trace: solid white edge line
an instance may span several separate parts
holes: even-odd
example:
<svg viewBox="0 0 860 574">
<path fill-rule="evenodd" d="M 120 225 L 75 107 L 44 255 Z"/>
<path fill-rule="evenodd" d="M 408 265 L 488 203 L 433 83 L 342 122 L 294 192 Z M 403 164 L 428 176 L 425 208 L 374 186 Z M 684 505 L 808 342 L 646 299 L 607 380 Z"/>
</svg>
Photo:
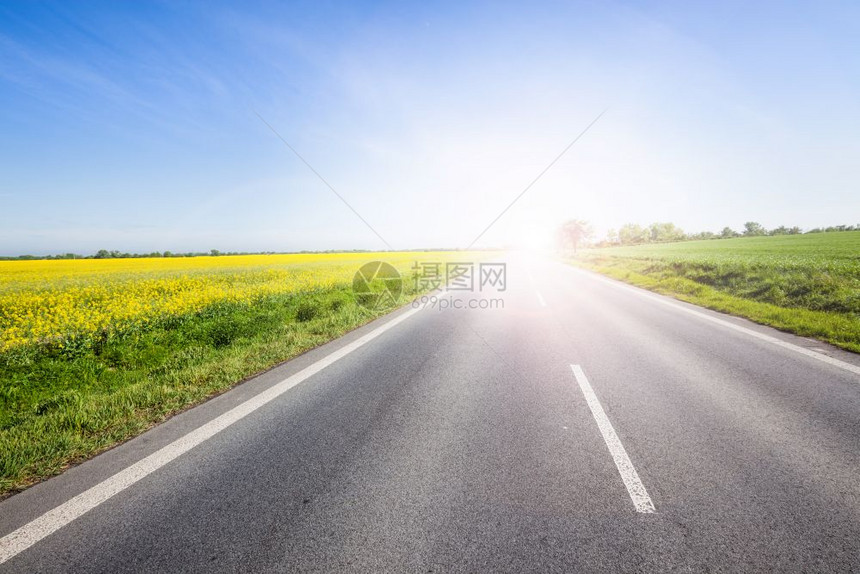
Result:
<svg viewBox="0 0 860 574">
<path fill-rule="evenodd" d="M 414 308 L 407 311 L 291 376 L 169 444 L 155 452 L 65 502 L 0 539 L 0 564 L 5 562 L 165 465 L 286 392 L 420 311 Z"/>
<path fill-rule="evenodd" d="M 806 356 L 856 374 L 860 376 L 860 366 L 852 364 L 771 336 L 689 308 L 679 304 L 674 300 L 653 294 L 643 289 L 621 283 L 616 280 L 608 279 L 569 265 L 569 268 L 593 279 L 630 292 L 653 301 L 711 322 L 734 330 Z"/>
<path fill-rule="evenodd" d="M 655 507 L 647 491 L 611 423 L 608 418 L 581 367 L 571 364 L 570 366 L 608 448 L 637 512 L 644 513 L 655 513 Z"/>
</svg>

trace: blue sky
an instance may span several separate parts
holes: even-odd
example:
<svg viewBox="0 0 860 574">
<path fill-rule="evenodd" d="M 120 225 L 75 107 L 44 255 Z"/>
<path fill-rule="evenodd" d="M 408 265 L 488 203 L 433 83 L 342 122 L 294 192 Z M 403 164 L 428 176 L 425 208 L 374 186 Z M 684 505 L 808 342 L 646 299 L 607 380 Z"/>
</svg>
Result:
<svg viewBox="0 0 860 574">
<path fill-rule="evenodd" d="M 466 246 L 602 109 L 608 112 L 481 240 L 487 247 L 536 240 L 566 218 L 588 218 L 600 232 L 630 222 L 672 221 L 688 230 L 717 230 L 755 219 L 766 226 L 852 224 L 860 221 L 860 7 L 855 3 L 674 2 L 434 3 L 4 2 L 0 14 L 0 254 L 90 252 L 103 248 L 127 251 L 372 249 L 385 247 L 256 117 L 261 114 L 396 248 Z"/>
</svg>

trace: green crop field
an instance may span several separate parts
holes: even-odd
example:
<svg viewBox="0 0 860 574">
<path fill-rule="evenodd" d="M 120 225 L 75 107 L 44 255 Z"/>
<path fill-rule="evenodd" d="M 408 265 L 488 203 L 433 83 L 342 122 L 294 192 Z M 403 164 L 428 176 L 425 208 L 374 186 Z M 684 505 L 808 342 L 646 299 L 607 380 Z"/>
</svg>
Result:
<svg viewBox="0 0 860 574">
<path fill-rule="evenodd" d="M 624 281 L 710 308 L 738 315 L 800 335 L 814 337 L 860 353 L 860 231 L 796 235 L 753 237 L 604 248 L 583 250 L 573 259 L 573 263 Z"/>
</svg>

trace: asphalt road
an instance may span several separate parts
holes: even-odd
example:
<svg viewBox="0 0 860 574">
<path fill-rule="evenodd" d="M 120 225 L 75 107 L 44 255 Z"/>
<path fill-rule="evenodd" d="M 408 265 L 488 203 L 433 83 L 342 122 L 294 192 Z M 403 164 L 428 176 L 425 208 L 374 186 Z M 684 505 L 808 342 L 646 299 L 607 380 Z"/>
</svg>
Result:
<svg viewBox="0 0 860 574">
<path fill-rule="evenodd" d="M 554 262 L 514 255 L 508 261 L 506 292 L 445 294 L 461 302 L 500 297 L 505 308 L 402 310 L 265 374 L 81 466 L 0 503 L 0 571 L 17 572 L 659 572 L 859 572 L 860 566 L 860 361 L 855 355 L 628 287 Z M 151 454 L 156 459 L 179 440 L 186 446 L 133 480 L 118 485 L 111 477 Z M 208 439 L 192 433 L 237 408 L 247 412 Z M 112 484 L 115 492 L 91 502 L 100 484 Z"/>
</svg>

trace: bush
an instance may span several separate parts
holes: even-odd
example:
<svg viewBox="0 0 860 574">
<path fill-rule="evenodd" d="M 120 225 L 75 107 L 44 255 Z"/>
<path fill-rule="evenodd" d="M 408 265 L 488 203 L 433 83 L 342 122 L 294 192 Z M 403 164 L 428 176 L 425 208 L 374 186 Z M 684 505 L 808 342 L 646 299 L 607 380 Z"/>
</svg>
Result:
<svg viewBox="0 0 860 574">
<path fill-rule="evenodd" d="M 240 335 L 238 326 L 236 322 L 228 320 L 223 320 L 214 323 L 208 333 L 211 344 L 216 348 L 222 348 L 228 346 Z"/>
<path fill-rule="evenodd" d="M 296 313 L 296 320 L 299 322 L 307 322 L 315 318 L 318 313 L 318 302 L 304 301 L 299 306 Z"/>
</svg>

